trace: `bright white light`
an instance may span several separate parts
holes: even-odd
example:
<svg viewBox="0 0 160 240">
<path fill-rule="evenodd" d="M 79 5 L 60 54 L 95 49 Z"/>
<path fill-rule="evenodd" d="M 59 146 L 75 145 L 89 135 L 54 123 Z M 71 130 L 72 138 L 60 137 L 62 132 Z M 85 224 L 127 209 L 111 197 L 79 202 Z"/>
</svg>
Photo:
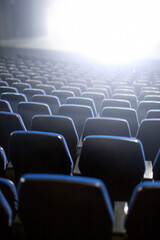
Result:
<svg viewBox="0 0 160 240">
<path fill-rule="evenodd" d="M 63 44 L 65 48 L 71 51 L 82 53 L 100 61 L 117 62 L 126 62 L 146 57 L 160 38 L 160 16 L 159 12 L 160 4 L 159 0 L 84 0 L 59 0 L 53 2 L 49 9 L 48 22 L 48 30 L 50 37 L 59 39 Z"/>
</svg>

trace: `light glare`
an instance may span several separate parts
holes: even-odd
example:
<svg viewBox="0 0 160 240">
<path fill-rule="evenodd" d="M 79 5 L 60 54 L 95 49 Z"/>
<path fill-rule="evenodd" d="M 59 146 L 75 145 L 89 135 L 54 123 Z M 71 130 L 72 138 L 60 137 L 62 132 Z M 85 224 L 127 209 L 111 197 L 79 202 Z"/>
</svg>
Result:
<svg viewBox="0 0 160 240">
<path fill-rule="evenodd" d="M 67 50 L 74 52 L 84 53 L 84 54 L 100 61 L 111 62 L 126 62 L 146 57 L 160 38 L 160 15 L 158 11 L 160 4 L 157 0 L 114 0 L 110 1 L 104 0 L 59 0 L 54 2 L 49 9 L 48 20 L 48 32 L 50 37 L 59 39 Z"/>
</svg>

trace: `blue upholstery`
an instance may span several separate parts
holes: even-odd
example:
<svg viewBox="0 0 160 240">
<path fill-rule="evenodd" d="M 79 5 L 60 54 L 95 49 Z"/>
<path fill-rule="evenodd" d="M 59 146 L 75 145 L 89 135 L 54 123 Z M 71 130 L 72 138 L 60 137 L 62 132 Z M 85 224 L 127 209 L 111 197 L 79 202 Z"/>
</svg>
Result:
<svg viewBox="0 0 160 240">
<path fill-rule="evenodd" d="M 159 201 L 160 203 L 160 182 L 159 181 L 155 182 L 144 182 L 138 185 L 134 191 L 132 195 L 131 199 L 129 203 L 129 209 L 128 214 L 125 220 L 125 226 L 127 233 L 128 239 L 132 240 L 139 239 L 152 240 L 150 239 L 155 240 L 159 239 L 160 235 L 160 217 L 159 219 L 160 206 Z"/>
<path fill-rule="evenodd" d="M 126 119 L 128 121 L 130 128 L 132 137 L 135 137 L 137 133 L 139 125 L 137 113 L 135 109 L 131 108 L 127 108 L 113 107 L 106 107 L 104 108 L 103 109 L 103 110 L 101 114 L 102 117 L 108 117 L 119 118 Z"/>
<path fill-rule="evenodd" d="M 83 140 L 86 136 L 93 135 L 105 135 L 118 136 L 131 137 L 130 129 L 129 125 L 127 121 L 123 119 L 113 118 L 104 118 L 100 117 L 102 118 L 88 118 L 86 121 L 83 129 L 82 138 Z"/>
<path fill-rule="evenodd" d="M 3 240 L 10 240 L 11 238 L 11 234 L 12 218 L 12 210 L 3 194 L 1 190 L 0 191 L 0 227 L 1 225 L 0 230 L 0 239 Z"/>
<path fill-rule="evenodd" d="M 8 163 L 8 159 L 7 158 L 4 150 L 1 146 L 0 149 L 0 177 L 5 177 L 7 167 Z"/>
<path fill-rule="evenodd" d="M 110 239 L 114 220 L 114 216 L 108 193 L 104 185 L 100 180 L 96 179 L 77 177 L 63 176 L 65 175 L 28 174 L 30 175 L 25 175 L 21 178 L 18 186 L 19 204 L 19 214 L 25 229 L 26 236 L 30 239 L 64 239 L 77 240 Z"/>
<path fill-rule="evenodd" d="M 10 104 L 12 108 L 14 113 L 18 113 L 18 103 L 20 102 L 24 102 L 26 101 L 27 103 L 27 99 L 25 95 L 21 93 L 10 93 L 6 92 L 8 93 L 2 93 L 1 98 L 2 99 L 7 100 Z"/>
<path fill-rule="evenodd" d="M 79 140 L 79 139 L 73 120 L 69 117 L 56 115 L 52 116 L 39 115 L 35 115 L 32 120 L 31 129 L 31 130 L 35 131 L 39 131 L 50 132 L 60 134 L 64 137 L 66 141 L 71 154 L 72 158 L 75 164 L 76 158 L 76 150 Z"/>
<path fill-rule="evenodd" d="M 86 119 L 90 117 L 94 117 L 94 115 L 91 107 L 83 105 L 69 104 L 64 104 L 60 106 L 59 111 L 59 115 L 63 116 L 67 116 L 72 118 L 76 128 L 79 138 L 81 137 L 82 132 L 84 124 Z"/>
<path fill-rule="evenodd" d="M 143 146 L 146 160 L 152 161 L 153 162 L 160 147 L 160 139 L 159 135 L 160 129 L 160 119 L 143 119 L 141 123 L 136 137 L 141 141 Z"/>
<path fill-rule="evenodd" d="M 0 112 L 0 145 L 4 150 L 7 156 L 7 157 L 9 161 L 8 154 L 8 149 L 9 137 L 12 132 L 16 130 L 26 130 L 26 128 L 20 115 L 15 113 L 4 112 Z"/>
<path fill-rule="evenodd" d="M 82 176 L 86 176 L 99 178 L 104 181 L 108 189 L 112 201 L 118 200 L 121 201 L 128 201 L 132 192 L 134 188 L 138 183 L 142 181 L 145 170 L 145 162 L 143 150 L 142 146 L 140 142 L 134 138 L 121 137 L 103 136 L 89 136 L 84 139 L 81 153 L 79 161 L 79 168 Z"/>
<path fill-rule="evenodd" d="M 10 159 L 13 165 L 15 172 L 16 183 L 23 173 L 51 173 L 68 174 L 72 174 L 73 168 L 73 163 L 68 147 L 64 138 L 62 135 L 58 134 L 44 132 L 32 131 L 14 131 L 10 136 L 9 146 L 10 152 Z"/>
<path fill-rule="evenodd" d="M 94 99 L 82 97 L 70 97 L 66 99 L 66 104 L 77 104 L 82 105 L 89 106 L 92 108 L 95 118 L 97 115 L 97 113 L 94 101 L 92 100 Z"/>
<path fill-rule="evenodd" d="M 12 108 L 8 100 L 6 100 L 0 99 L 0 111 L 11 112 L 13 112 Z"/>
<path fill-rule="evenodd" d="M 49 104 L 34 102 L 20 102 L 18 105 L 18 112 L 21 116 L 27 129 L 30 130 L 31 126 L 31 122 L 34 115 L 42 114 L 45 115 L 52 115 L 51 111 L 48 105 Z"/>
<path fill-rule="evenodd" d="M 2 178 L 0 176 L 0 190 L 3 194 L 10 206 L 12 210 L 13 216 L 13 218 L 16 214 L 18 209 L 18 197 L 16 188 L 13 182 L 8 179 Z"/>
<path fill-rule="evenodd" d="M 37 94 L 39 95 L 34 95 L 32 99 L 33 102 L 39 102 L 43 103 L 48 104 L 53 115 L 54 114 L 58 114 L 60 105 L 60 102 L 58 97 L 51 95 L 43 95 Z"/>
<path fill-rule="evenodd" d="M 149 110 L 157 109 L 157 110 L 159 109 L 160 111 L 160 102 L 156 101 L 141 101 L 139 104 L 137 111 L 138 116 L 139 120 L 140 123 L 144 118 L 145 120 L 146 115 Z"/>
</svg>

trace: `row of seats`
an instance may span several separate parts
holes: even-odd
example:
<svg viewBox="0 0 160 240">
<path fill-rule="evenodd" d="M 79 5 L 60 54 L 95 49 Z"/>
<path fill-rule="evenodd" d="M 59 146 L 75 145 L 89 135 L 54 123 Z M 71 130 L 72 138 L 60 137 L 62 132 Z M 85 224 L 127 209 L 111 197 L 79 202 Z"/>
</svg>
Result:
<svg viewBox="0 0 160 240">
<path fill-rule="evenodd" d="M 34 95 L 33 102 L 27 102 L 25 96 L 19 94 L 7 93 L 3 93 L 0 102 L 0 111 L 6 111 L 18 113 L 23 117 L 28 129 L 30 128 L 30 121 L 28 122 L 24 116 L 26 115 L 25 112 L 28 109 L 32 115 L 38 114 L 61 115 L 72 116 L 74 111 L 77 116 L 76 112 L 84 115 L 84 119 L 96 116 L 96 111 L 94 103 L 91 99 L 87 98 L 75 98 L 73 97 L 67 98 L 67 104 L 60 105 L 59 101 L 56 96 L 42 95 Z M 159 105 L 160 107 L 160 102 L 152 101 L 144 101 L 140 103 L 139 108 L 138 115 L 134 109 L 127 107 L 127 102 L 123 101 L 115 100 L 104 100 L 102 104 L 102 110 L 99 117 L 110 117 L 125 118 L 128 122 L 131 129 L 131 135 L 135 137 L 139 127 L 139 122 L 146 118 L 160 118 L 160 112 Z"/>
<path fill-rule="evenodd" d="M 15 59 L 0 58 L 0 105 L 0 136 L 2 177 L 6 176 L 6 170 L 11 163 L 15 174 L 15 182 L 18 187 L 18 197 L 14 198 L 19 200 L 18 216 L 24 225 L 26 239 L 60 239 L 64 238 L 71 239 L 89 239 L 93 238 L 108 239 L 112 238 L 112 231 L 114 224 L 114 215 L 113 211 L 116 201 L 124 201 L 128 203 L 129 211 L 123 223 L 128 239 L 154 239 L 159 235 L 158 220 L 153 213 L 157 226 L 153 226 L 155 222 L 151 219 L 151 224 L 147 223 L 148 231 L 144 231 L 144 227 L 138 219 L 142 206 L 146 205 L 147 213 L 151 210 L 147 204 L 157 203 L 152 196 L 158 197 L 156 190 L 159 186 L 159 163 L 160 159 L 159 140 L 159 85 L 160 75 L 156 73 L 147 74 L 143 73 L 112 71 L 99 68 L 60 61 L 37 60 L 21 58 Z M 11 225 L 16 210 L 9 206 L 7 198 L 9 194 L 5 195 L 0 188 L 3 209 L 9 211 L 0 211 L 4 213 L 7 224 L 4 228 Z M 147 166 L 147 161 L 152 162 L 153 166 L 153 180 L 145 183 Z M 141 221 L 149 221 L 148 215 L 143 215 Z M 158 117 L 153 119 L 146 117 L 146 114 Z M 10 227 L 7 232 L 2 230 L 2 235 L 10 232 Z M 146 204 L 141 202 L 144 197 Z M 149 195 L 145 195 L 145 188 Z M 23 175 L 27 173 L 34 173 L 29 175 Z M 9 109 L 4 109 L 5 104 Z"/>
<path fill-rule="evenodd" d="M 134 187 L 143 180 L 146 167 L 143 147 L 140 141 L 134 138 L 109 136 L 105 135 L 91 135 L 84 139 L 81 150 L 78 163 L 81 175 L 84 176 L 94 177 L 102 179 L 104 183 L 106 183 L 108 189 L 112 200 L 115 201 L 128 201 L 129 198 Z M 13 164 L 15 175 L 15 179 L 16 183 L 23 174 L 30 172 L 58 173 L 61 174 L 73 175 L 73 172 L 76 159 L 71 156 L 69 147 L 74 147 L 68 144 L 63 136 L 55 133 L 35 131 L 15 131 L 11 133 L 8 140 L 9 144 L 8 159 Z M 153 172 L 155 180 L 159 179 L 159 151 L 154 162 Z M 2 166 L 4 166 L 3 171 L 3 177 L 5 173 L 6 167 L 8 162 L 6 156 L 3 160 L 4 152 L 1 156 Z"/>
<path fill-rule="evenodd" d="M 1 226 L 0 230 L 1 240 L 8 240 L 13 238 L 13 232 L 14 220 L 17 213 L 23 225 L 25 239 L 35 239 L 39 240 L 50 239 L 69 239 L 73 240 L 90 239 L 111 239 L 115 218 L 113 209 L 107 189 L 103 182 L 96 178 L 74 177 L 62 175 L 46 174 L 26 174 L 19 180 L 17 190 L 12 182 L 4 178 L 0 178 L 0 220 Z M 160 237 L 159 220 L 160 182 L 144 182 L 139 184 L 134 190 L 129 202 L 128 209 L 123 224 L 126 231 L 126 239 L 130 240 L 135 239 L 155 240 Z"/>
<path fill-rule="evenodd" d="M 58 133 L 64 136 L 67 142 L 71 155 L 75 162 L 77 158 L 77 148 L 81 147 L 83 141 L 86 136 L 93 135 L 107 135 L 116 136 L 131 137 L 131 133 L 129 125 L 127 121 L 123 119 L 115 118 L 95 118 L 93 117 L 85 119 L 77 113 L 77 118 L 58 115 L 39 115 L 29 114 L 29 110 L 26 115 L 30 122 L 31 126 L 30 130 L 50 132 L 54 133 Z M 160 121 L 157 117 L 157 119 L 144 119 L 140 125 L 136 138 L 139 139 L 142 143 L 145 155 L 145 160 L 154 162 L 155 158 L 160 146 L 159 135 Z M 26 131 L 27 129 L 24 123 L 22 118 L 19 114 L 7 112 L 0 112 L 0 144 L 4 149 L 8 157 L 8 140 L 11 133 L 16 130 L 21 130 Z M 79 135 L 78 132 L 83 132 Z M 80 140 L 79 136 L 82 136 Z M 79 129 L 79 131 L 76 130 Z"/>
<path fill-rule="evenodd" d="M 101 88 L 89 88 L 85 91 L 81 93 L 77 94 L 78 89 L 80 92 L 80 88 L 76 87 L 72 87 L 66 86 L 62 88 L 57 90 L 53 90 L 49 92 L 44 90 L 46 88 L 54 88 L 53 86 L 49 85 L 43 85 L 38 88 L 38 86 L 35 88 L 29 87 L 31 88 L 26 88 L 26 84 L 24 83 L 17 83 L 17 85 L 19 84 L 24 85 L 23 91 L 21 91 L 15 87 L 9 86 L 0 86 L 0 95 L 6 92 L 19 93 L 23 94 L 25 95 L 27 100 L 29 101 L 33 101 L 33 96 L 38 94 L 43 95 L 52 95 L 58 97 L 60 104 L 65 104 L 68 97 L 76 97 L 89 98 L 93 99 L 94 105 L 95 103 L 96 112 L 98 113 L 102 111 L 103 106 L 102 102 L 106 99 L 112 99 L 112 100 L 116 99 L 128 101 L 130 104 L 131 108 L 137 110 L 139 116 L 140 106 L 141 102 L 147 101 L 156 102 L 154 101 L 159 102 L 159 95 L 160 91 L 155 94 L 145 90 L 146 96 L 139 101 L 138 100 L 136 96 L 132 94 L 127 93 L 129 94 L 123 93 L 115 94 L 114 93 L 112 97 L 107 97 L 107 94 L 105 94 L 106 89 L 104 88 L 106 87 L 101 86 Z M 0 83 L 4 83 L 2 80 Z M 121 90 L 122 92 L 125 90 Z"/>
</svg>

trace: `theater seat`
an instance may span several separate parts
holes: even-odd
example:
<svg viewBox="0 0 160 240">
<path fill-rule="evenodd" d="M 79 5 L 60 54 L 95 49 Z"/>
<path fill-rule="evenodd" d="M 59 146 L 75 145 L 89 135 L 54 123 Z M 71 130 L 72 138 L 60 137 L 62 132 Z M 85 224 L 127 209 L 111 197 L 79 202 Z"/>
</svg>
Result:
<svg viewBox="0 0 160 240">
<path fill-rule="evenodd" d="M 67 145 L 65 140 L 63 136 L 59 134 L 50 133 L 34 131 L 14 131 L 10 136 L 9 147 L 10 151 L 9 152 L 10 160 L 12 163 L 14 168 L 16 183 L 23 173 L 47 173 L 68 174 L 72 174 L 73 166 L 73 162 Z"/>
<path fill-rule="evenodd" d="M 0 239 L 3 240 L 10 240 L 11 238 L 11 232 L 12 222 L 13 224 L 12 220 L 12 216 L 13 216 L 12 210 L 8 202 L 4 196 L 1 190 L 0 191 L 0 227 L 1 225 L 0 230 Z"/>
<path fill-rule="evenodd" d="M 112 201 L 128 201 L 135 186 L 143 180 L 143 176 L 145 171 L 145 162 L 143 150 L 142 145 L 139 141 L 134 138 L 123 137 L 101 136 L 89 136 L 84 139 L 83 143 L 80 157 L 79 162 L 79 168 L 82 176 L 94 177 L 99 178 L 106 184 L 110 196 Z"/>
<path fill-rule="evenodd" d="M 41 103 L 35 102 L 20 102 L 18 105 L 18 112 L 21 116 L 27 129 L 30 130 L 31 126 L 31 122 L 34 115 L 39 115 L 37 114 L 46 115 L 52 115 L 51 111 L 48 105 L 48 104 Z"/>
<path fill-rule="evenodd" d="M 159 135 L 160 129 L 160 119 L 143 119 L 141 123 L 138 131 L 137 134 L 136 138 L 140 140 L 142 143 L 145 155 L 146 160 L 151 161 L 153 162 L 160 147 L 160 139 Z"/>
<path fill-rule="evenodd" d="M 18 113 L 18 103 L 20 102 L 24 102 L 26 101 L 27 103 L 27 99 L 25 95 L 21 93 L 2 93 L 1 98 L 8 101 L 10 104 L 12 108 L 14 113 Z"/>
<path fill-rule="evenodd" d="M 101 115 L 103 117 L 108 117 L 119 118 L 127 120 L 129 124 L 131 132 L 132 137 L 135 137 L 137 133 L 139 126 L 138 118 L 136 110 L 132 108 L 113 107 L 105 107 L 102 112 Z"/>
<path fill-rule="evenodd" d="M 82 141 L 86 136 L 93 135 L 105 135 L 118 136 L 131 137 L 130 129 L 129 125 L 127 121 L 123 119 L 113 118 L 104 118 L 100 117 L 102 118 L 88 118 L 85 123 L 83 130 L 82 137 Z"/>
<path fill-rule="evenodd" d="M 19 203 L 19 215 L 24 227 L 27 239 L 47 240 L 51 239 L 83 240 L 94 240 L 92 239 L 106 240 L 111 239 L 112 228 L 114 220 L 114 216 L 108 193 L 102 181 L 97 179 L 66 176 L 63 175 L 29 174 L 23 176 L 20 180 L 18 187 Z"/>
<path fill-rule="evenodd" d="M 157 109 L 155 110 L 160 110 L 160 102 L 156 101 L 141 101 L 139 104 L 137 111 L 138 116 L 139 120 L 139 124 L 144 118 L 145 120 L 146 115 L 149 110 L 153 110 Z"/>
<path fill-rule="evenodd" d="M 12 132 L 16 130 L 26 130 L 26 128 L 22 119 L 20 115 L 15 113 L 4 112 L 0 112 L 0 146 L 3 147 L 4 150 L 9 161 L 8 154 L 8 147 L 9 137 Z"/>
<path fill-rule="evenodd" d="M 1 147 L 0 148 L 0 177 L 5 177 L 6 173 L 7 166 L 8 164 L 8 160 L 5 153 L 4 149 Z"/>
<path fill-rule="evenodd" d="M 39 131 L 50 132 L 60 134 L 64 137 L 66 141 L 71 154 L 72 158 L 75 164 L 76 158 L 76 149 L 79 142 L 79 138 L 73 121 L 70 117 L 56 115 L 52 116 L 36 115 L 35 115 L 32 120 L 31 126 L 31 130 L 35 131 Z M 55 96 L 50 96 L 53 97 Z"/>
<path fill-rule="evenodd" d="M 76 128 L 79 138 L 81 137 L 82 132 L 84 124 L 86 119 L 90 117 L 94 117 L 94 115 L 91 107 L 83 105 L 69 104 L 64 104 L 60 106 L 59 111 L 59 115 L 63 116 L 67 116 L 72 118 Z"/>
<path fill-rule="evenodd" d="M 127 216 L 125 220 L 125 226 L 127 235 L 127 239 L 132 240 L 138 239 L 149 240 L 156 240 L 160 238 L 160 219 L 159 215 L 160 211 L 160 182 L 158 181 L 156 182 L 144 182 L 138 185 L 136 189 L 134 191 L 130 200 L 129 205 L 129 210 Z"/>
<path fill-rule="evenodd" d="M 50 95 L 43 95 L 37 94 L 39 95 L 34 95 L 32 99 L 33 102 L 39 102 L 43 103 L 48 104 L 53 115 L 55 114 L 59 114 L 58 113 L 60 105 L 60 102 L 58 97 Z"/>
<path fill-rule="evenodd" d="M 0 111 L 11 112 L 13 112 L 12 108 L 9 102 L 9 101 L 1 99 L 0 100 Z"/>
<path fill-rule="evenodd" d="M 0 190 L 3 194 L 10 206 L 12 210 L 12 218 L 13 220 L 17 212 L 18 208 L 18 201 L 17 190 L 13 182 L 8 179 L 2 178 L 0 176 Z"/>
</svg>

